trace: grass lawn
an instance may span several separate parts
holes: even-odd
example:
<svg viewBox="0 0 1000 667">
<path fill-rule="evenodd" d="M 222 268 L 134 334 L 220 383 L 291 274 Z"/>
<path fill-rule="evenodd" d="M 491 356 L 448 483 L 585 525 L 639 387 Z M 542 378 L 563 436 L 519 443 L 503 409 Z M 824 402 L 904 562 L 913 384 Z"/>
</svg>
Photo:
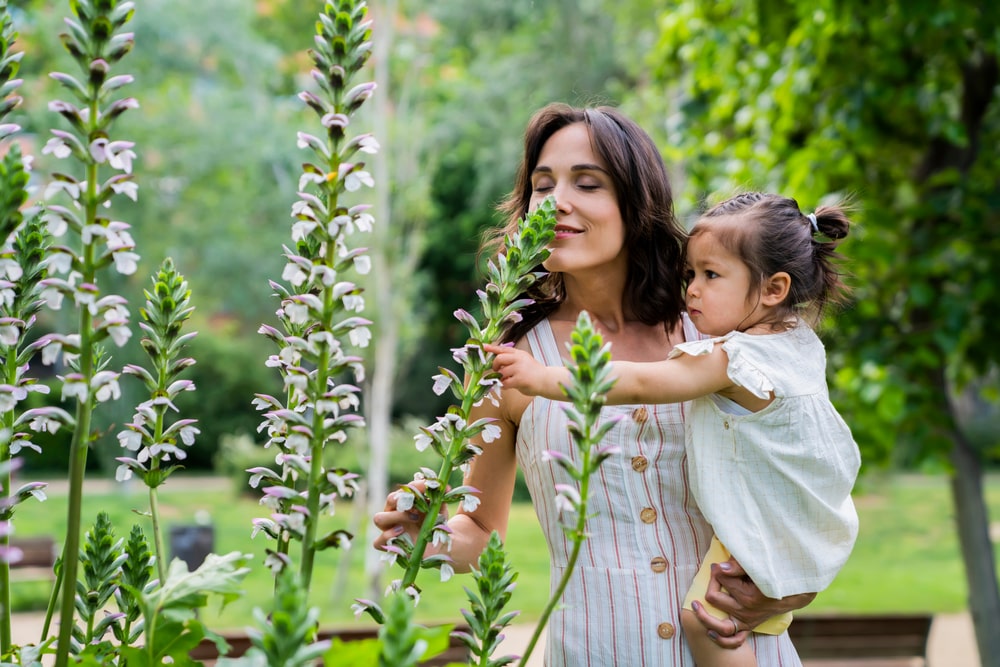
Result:
<svg viewBox="0 0 1000 667">
<path fill-rule="evenodd" d="M 946 478 L 938 476 L 903 475 L 865 480 L 855 498 L 861 517 L 861 533 L 854 553 L 835 583 L 818 597 L 809 610 L 826 612 L 957 611 L 965 608 L 967 590 L 953 525 L 953 512 Z M 238 550 L 252 554 L 253 571 L 246 580 L 246 596 L 220 611 L 215 605 L 202 616 L 215 629 L 248 625 L 253 607 L 268 608 L 272 578 L 262 564 L 264 548 L 270 544 L 262 537 L 250 541 L 250 518 L 261 515 L 255 497 L 235 494 L 233 484 L 212 479 L 196 490 L 171 490 L 170 482 L 161 488 L 160 503 L 165 526 L 194 523 L 196 515 L 208 513 L 215 528 L 215 552 L 222 553 Z M 537 618 L 548 596 L 548 556 L 531 505 L 519 504 L 513 508 L 507 544 L 509 557 L 520 575 L 510 608 L 522 610 L 522 620 Z M 326 551 L 317 555 L 312 602 L 323 610 L 321 621 L 324 625 L 356 624 L 349 607 L 355 597 L 372 597 L 365 589 L 363 568 L 364 542 L 360 538 L 350 552 Z M 149 519 L 134 512 L 144 511 L 148 501 L 144 488 L 134 485 L 106 493 L 89 493 L 82 513 L 88 526 L 100 511 L 108 511 L 123 537 L 135 522 L 149 532 Z M 436 572 L 424 571 L 417 583 L 424 589 L 418 612 L 422 622 L 459 619 L 458 609 L 467 606 L 463 586 L 471 585 L 471 578 L 460 575 L 445 583 L 435 581 Z M 49 534 L 61 537 L 65 524 L 65 496 L 54 491 L 45 503 L 29 502 L 19 506 L 14 520 L 18 535 Z M 990 515 L 1000 520 L 1000 476 L 992 476 L 986 484 Z M 15 604 L 27 604 L 26 598 L 38 598 L 42 589 L 37 584 L 14 584 Z M 336 526 L 352 529 L 352 507 L 341 504 Z M 368 520 L 352 530 L 363 536 Z"/>
</svg>

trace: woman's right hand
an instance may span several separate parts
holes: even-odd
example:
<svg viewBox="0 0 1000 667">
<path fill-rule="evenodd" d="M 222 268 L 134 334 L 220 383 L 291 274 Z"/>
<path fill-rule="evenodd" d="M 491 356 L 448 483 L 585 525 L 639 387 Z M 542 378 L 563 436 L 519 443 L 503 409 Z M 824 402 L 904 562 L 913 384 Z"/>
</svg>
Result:
<svg viewBox="0 0 1000 667">
<path fill-rule="evenodd" d="M 413 508 L 404 511 L 398 509 L 397 504 L 401 494 L 407 492 L 396 490 L 387 495 L 384 510 L 373 515 L 373 524 L 382 531 L 373 542 L 373 546 L 379 550 L 384 550 L 389 540 L 398 538 L 405 533 L 409 536 L 411 543 L 416 541 L 421 526 L 425 518 L 425 514 Z M 422 482 L 411 482 L 409 486 L 422 491 L 423 487 Z M 442 507 L 442 515 L 447 516 L 447 509 Z"/>
</svg>

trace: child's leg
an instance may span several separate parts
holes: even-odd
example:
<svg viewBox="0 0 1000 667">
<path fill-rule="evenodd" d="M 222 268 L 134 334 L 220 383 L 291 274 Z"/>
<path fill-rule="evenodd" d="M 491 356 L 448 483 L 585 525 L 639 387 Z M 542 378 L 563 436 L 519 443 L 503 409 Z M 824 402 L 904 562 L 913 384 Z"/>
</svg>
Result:
<svg viewBox="0 0 1000 667">
<path fill-rule="evenodd" d="M 681 622 L 687 642 L 698 667 L 757 667 L 756 657 L 750 646 L 746 643 L 737 649 L 730 649 L 719 646 L 708 634 L 708 630 L 701 623 L 692 609 L 692 601 L 697 600 L 711 616 L 721 619 L 727 619 L 729 615 L 703 601 L 711 576 L 711 564 L 717 562 L 726 562 L 730 557 L 728 550 L 713 536 L 708 550 L 685 598 L 681 612 Z"/>
<path fill-rule="evenodd" d="M 681 609 L 681 621 L 686 640 L 694 658 L 697 667 L 758 667 L 755 655 L 749 644 L 745 643 L 737 649 L 724 648 L 715 643 L 708 635 L 706 629 L 698 619 L 694 612 L 688 609 Z"/>
</svg>

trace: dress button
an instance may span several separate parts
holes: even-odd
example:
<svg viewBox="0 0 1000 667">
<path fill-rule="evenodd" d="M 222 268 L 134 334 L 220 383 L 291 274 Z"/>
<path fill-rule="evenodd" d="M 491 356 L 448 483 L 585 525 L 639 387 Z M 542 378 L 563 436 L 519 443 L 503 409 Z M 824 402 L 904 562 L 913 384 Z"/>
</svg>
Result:
<svg viewBox="0 0 1000 667">
<path fill-rule="evenodd" d="M 640 407 L 633 410 L 632 417 L 635 422 L 641 424 L 646 422 L 648 418 L 648 410 L 644 407 Z"/>
<path fill-rule="evenodd" d="M 657 517 L 657 513 L 655 509 L 651 507 L 647 507 L 642 509 L 640 513 L 640 517 L 641 521 L 647 524 L 650 524 L 656 521 Z"/>
<path fill-rule="evenodd" d="M 661 573 L 667 569 L 668 561 L 663 557 L 658 556 L 653 558 L 650 562 L 650 566 L 652 571 L 656 573 Z"/>
<path fill-rule="evenodd" d="M 665 622 L 661 623 L 657 626 L 657 632 L 659 637 L 663 639 L 671 639 L 675 634 L 675 629 L 673 625 L 669 623 Z"/>
<path fill-rule="evenodd" d="M 649 463 L 647 458 L 641 455 L 637 455 L 631 459 L 631 465 L 634 471 L 639 472 L 644 472 L 648 467 Z"/>
<path fill-rule="evenodd" d="M 724 429 L 728 430 L 730 428 L 730 424 L 727 419 L 725 422 L 724 420 Z"/>
</svg>

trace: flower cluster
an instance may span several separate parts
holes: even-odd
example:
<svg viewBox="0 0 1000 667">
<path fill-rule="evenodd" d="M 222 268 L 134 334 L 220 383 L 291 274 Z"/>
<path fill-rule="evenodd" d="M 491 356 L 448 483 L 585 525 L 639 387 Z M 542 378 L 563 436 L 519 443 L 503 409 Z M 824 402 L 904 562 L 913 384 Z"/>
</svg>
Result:
<svg viewBox="0 0 1000 667">
<path fill-rule="evenodd" d="M 169 411 L 178 412 L 173 400 L 182 392 L 195 390 L 194 382 L 178 378 L 179 374 L 195 363 L 194 359 L 180 356 L 182 349 L 195 333 L 181 334 L 181 328 L 194 309 L 190 305 L 190 291 L 184 277 L 175 270 L 172 260 L 167 258 L 153 278 L 153 289 L 145 291 L 146 303 L 141 312 L 144 321 L 139 325 L 146 334 L 141 343 L 151 361 L 152 371 L 137 365 L 127 365 L 123 372 L 140 378 L 151 396 L 137 406 L 133 420 L 117 435 L 122 448 L 136 453 L 134 457 L 120 457 L 116 477 L 120 481 L 130 478 L 135 472 L 150 489 L 159 486 L 178 466 L 162 464 L 184 459 L 187 455 L 180 445 L 191 446 L 199 432 L 193 419 L 178 419 L 168 424 Z"/>
<path fill-rule="evenodd" d="M 271 283 L 281 303 L 277 312 L 280 328 L 264 324 L 259 331 L 277 344 L 278 350 L 266 363 L 280 372 L 286 394 L 281 398 L 258 393 L 254 405 L 265 414 L 261 429 L 268 436 L 266 446 L 274 448 L 276 468 L 252 468 L 251 484 L 263 487 L 263 504 L 271 510 L 271 516 L 254 521 L 254 534 L 263 533 L 278 541 L 276 549 L 268 550 L 267 562 L 276 572 L 290 566 L 289 545 L 291 539 L 303 543 L 301 569 L 304 583 L 308 588 L 315 551 L 330 547 L 349 547 L 351 534 L 339 529 L 321 537 L 318 532 L 319 517 L 335 513 L 337 498 L 352 496 L 357 487 L 357 475 L 341 469 L 326 469 L 322 455 L 326 447 L 346 442 L 348 430 L 362 426 L 359 383 L 364 380 L 363 361 L 350 350 L 369 345 L 371 322 L 361 316 L 365 306 L 360 287 L 347 277 L 350 270 L 365 275 L 371 268 L 365 249 L 348 245 L 353 234 L 371 231 L 374 221 L 366 204 L 345 205 L 343 195 L 375 184 L 360 156 L 377 152 L 379 143 L 369 134 L 351 134 L 353 116 L 374 91 L 375 83 L 365 82 L 349 87 L 351 79 L 360 72 L 371 51 L 371 33 L 365 3 L 346 0 L 328 0 L 320 16 L 311 56 L 315 66 L 311 73 L 319 91 L 300 93 L 300 98 L 318 115 L 323 134 L 298 133 L 298 147 L 311 151 L 313 158 L 304 164 L 296 203 L 291 207 L 293 248 L 285 247 L 286 264 L 281 278 L 288 284 Z"/>
</svg>

